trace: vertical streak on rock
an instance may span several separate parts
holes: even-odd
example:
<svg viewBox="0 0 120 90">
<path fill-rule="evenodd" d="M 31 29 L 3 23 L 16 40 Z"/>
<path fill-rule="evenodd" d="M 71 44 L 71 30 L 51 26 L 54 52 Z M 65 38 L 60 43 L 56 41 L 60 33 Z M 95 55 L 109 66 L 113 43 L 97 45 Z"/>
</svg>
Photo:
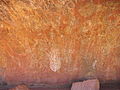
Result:
<svg viewBox="0 0 120 90">
<path fill-rule="evenodd" d="M 50 69 L 55 72 L 57 72 L 61 67 L 61 61 L 59 55 L 59 51 L 56 49 L 52 49 L 52 50 L 49 54 L 50 65 Z"/>
</svg>

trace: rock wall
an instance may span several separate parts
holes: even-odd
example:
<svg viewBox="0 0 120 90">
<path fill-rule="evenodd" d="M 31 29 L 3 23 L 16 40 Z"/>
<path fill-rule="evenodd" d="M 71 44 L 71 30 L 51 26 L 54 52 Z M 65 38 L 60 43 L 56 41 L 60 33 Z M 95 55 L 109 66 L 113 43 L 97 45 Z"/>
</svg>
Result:
<svg viewBox="0 0 120 90">
<path fill-rule="evenodd" d="M 39 85 L 47 84 L 48 85 L 62 85 L 71 83 L 73 81 L 91 77 L 93 78 L 97 78 L 101 81 L 116 80 L 114 81 L 120 80 L 120 0 L 0 0 L 0 78 L 1 82 L 5 82 L 8 84 L 18 84 L 23 83 Z"/>
</svg>

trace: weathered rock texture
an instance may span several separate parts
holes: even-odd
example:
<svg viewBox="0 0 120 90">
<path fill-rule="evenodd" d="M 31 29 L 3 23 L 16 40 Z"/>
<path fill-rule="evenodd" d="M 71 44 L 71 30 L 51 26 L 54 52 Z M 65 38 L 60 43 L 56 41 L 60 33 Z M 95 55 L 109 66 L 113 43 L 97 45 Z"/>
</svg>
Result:
<svg viewBox="0 0 120 90">
<path fill-rule="evenodd" d="M 99 90 L 100 89 L 100 85 L 98 80 L 96 79 L 92 79 L 94 80 L 88 80 L 81 82 L 76 82 L 72 84 L 72 86 L 71 90 Z"/>
<path fill-rule="evenodd" d="M 30 90 L 27 86 L 23 85 L 19 85 L 19 86 L 14 87 L 16 88 L 8 89 L 11 90 Z"/>
<path fill-rule="evenodd" d="M 71 83 L 72 81 L 77 80 L 84 78 L 90 77 L 97 78 L 101 81 L 114 80 L 120 80 L 120 0 L 0 0 L 0 72 L 1 82 L 4 81 L 10 84 L 14 84 L 25 83 L 29 84 L 33 83 L 37 85 L 42 84 L 54 85 L 65 84 Z"/>
</svg>

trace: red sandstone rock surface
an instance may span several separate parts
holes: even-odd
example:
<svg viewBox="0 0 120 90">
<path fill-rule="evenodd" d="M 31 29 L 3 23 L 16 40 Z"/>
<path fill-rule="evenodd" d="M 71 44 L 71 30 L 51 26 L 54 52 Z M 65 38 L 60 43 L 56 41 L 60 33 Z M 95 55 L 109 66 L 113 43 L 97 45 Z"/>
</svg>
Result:
<svg viewBox="0 0 120 90">
<path fill-rule="evenodd" d="M 81 82 L 76 82 L 72 84 L 72 86 L 71 90 L 99 90 L 100 88 L 99 81 L 96 79 L 92 80 L 88 80 Z"/>
<path fill-rule="evenodd" d="M 14 88 L 13 88 L 9 90 L 30 90 L 27 86 L 23 85 L 19 85 Z"/>
<path fill-rule="evenodd" d="M 1 82 L 4 81 L 10 84 L 20 84 L 20 83 L 40 85 L 46 86 L 63 85 L 68 84 L 75 80 L 90 77 L 96 77 L 100 79 L 100 81 L 115 80 L 120 80 L 120 0 L 0 0 L 0 72 Z"/>
</svg>

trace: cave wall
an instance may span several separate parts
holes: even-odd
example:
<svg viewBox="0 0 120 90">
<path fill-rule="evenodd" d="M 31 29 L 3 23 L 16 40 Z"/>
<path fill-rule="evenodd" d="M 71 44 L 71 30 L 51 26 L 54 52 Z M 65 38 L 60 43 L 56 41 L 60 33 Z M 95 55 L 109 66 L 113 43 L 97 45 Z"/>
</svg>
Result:
<svg viewBox="0 0 120 90">
<path fill-rule="evenodd" d="M 70 83 L 75 80 L 80 80 L 80 79 L 92 77 L 93 78 L 97 78 L 101 81 L 105 81 L 113 80 L 115 81 L 120 80 L 120 0 L 0 0 L 0 78 L 1 82 L 5 82 L 9 84 L 29 83 L 40 84 L 56 85 Z"/>
</svg>

